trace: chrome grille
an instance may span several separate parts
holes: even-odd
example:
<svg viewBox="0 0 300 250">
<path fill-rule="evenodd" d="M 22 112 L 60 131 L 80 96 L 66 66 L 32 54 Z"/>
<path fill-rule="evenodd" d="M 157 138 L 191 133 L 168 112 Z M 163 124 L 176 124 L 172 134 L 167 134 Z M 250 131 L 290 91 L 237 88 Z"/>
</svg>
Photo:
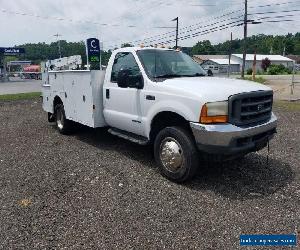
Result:
<svg viewBox="0 0 300 250">
<path fill-rule="evenodd" d="M 273 101 L 273 91 L 258 91 L 256 92 L 244 93 L 231 96 L 229 99 L 229 122 L 235 125 L 240 126 L 244 126 L 252 124 L 257 124 L 268 120 L 271 118 Z"/>
</svg>

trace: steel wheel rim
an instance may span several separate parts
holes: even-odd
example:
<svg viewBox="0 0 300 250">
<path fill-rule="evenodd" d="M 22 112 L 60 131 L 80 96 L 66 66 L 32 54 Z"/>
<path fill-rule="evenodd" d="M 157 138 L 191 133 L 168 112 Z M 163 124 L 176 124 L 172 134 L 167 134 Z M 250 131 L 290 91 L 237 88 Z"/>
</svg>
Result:
<svg viewBox="0 0 300 250">
<path fill-rule="evenodd" d="M 167 137 L 161 142 L 160 149 L 160 159 L 164 167 L 169 171 L 174 173 L 179 171 L 183 168 L 184 164 L 184 157 L 182 148 L 178 141 L 173 138 L 169 137 Z"/>
<path fill-rule="evenodd" d="M 60 108 L 57 113 L 57 125 L 60 130 L 63 129 L 64 124 L 62 111 Z"/>
</svg>

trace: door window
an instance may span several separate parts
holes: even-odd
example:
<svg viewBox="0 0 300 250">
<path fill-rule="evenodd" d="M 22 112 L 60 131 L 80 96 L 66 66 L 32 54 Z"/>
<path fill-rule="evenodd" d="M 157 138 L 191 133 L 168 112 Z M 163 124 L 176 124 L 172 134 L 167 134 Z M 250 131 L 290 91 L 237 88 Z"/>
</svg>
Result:
<svg viewBox="0 0 300 250">
<path fill-rule="evenodd" d="M 114 61 L 113 68 L 112 66 L 111 82 L 117 82 L 118 73 L 122 70 L 129 70 L 131 76 L 137 76 L 141 75 L 140 69 L 132 53 L 126 52 L 120 52 L 122 53 L 117 53 L 115 58 Z"/>
</svg>

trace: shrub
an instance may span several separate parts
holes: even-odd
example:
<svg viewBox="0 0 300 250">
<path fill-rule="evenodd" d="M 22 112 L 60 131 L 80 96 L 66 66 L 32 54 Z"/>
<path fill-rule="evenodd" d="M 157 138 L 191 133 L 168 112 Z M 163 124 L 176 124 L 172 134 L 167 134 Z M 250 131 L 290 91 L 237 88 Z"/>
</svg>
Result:
<svg viewBox="0 0 300 250">
<path fill-rule="evenodd" d="M 268 69 L 268 73 L 271 75 L 289 74 L 291 74 L 292 70 L 291 72 L 291 69 L 287 68 L 283 65 L 279 64 L 281 65 L 270 65 L 270 67 Z"/>
<path fill-rule="evenodd" d="M 250 67 L 247 71 L 247 75 L 252 75 L 253 71 Z"/>
<path fill-rule="evenodd" d="M 289 74 L 292 74 L 293 72 L 293 70 L 289 68 L 286 68 L 286 72 Z"/>
</svg>

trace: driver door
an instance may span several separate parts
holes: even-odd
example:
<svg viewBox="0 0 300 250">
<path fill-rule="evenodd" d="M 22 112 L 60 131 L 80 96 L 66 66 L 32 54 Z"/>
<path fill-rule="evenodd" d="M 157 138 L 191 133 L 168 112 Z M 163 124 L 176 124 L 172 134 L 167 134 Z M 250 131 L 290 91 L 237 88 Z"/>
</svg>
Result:
<svg viewBox="0 0 300 250">
<path fill-rule="evenodd" d="M 118 75 L 121 70 L 129 70 L 131 75 L 141 75 L 141 72 L 133 54 L 129 52 L 121 52 L 116 54 L 112 68 L 112 72 L 110 80 L 105 87 L 104 91 L 105 95 L 104 108 L 104 116 L 107 123 L 111 126 L 125 131 L 130 132 L 141 135 L 143 134 L 143 126 L 141 116 L 141 99 L 143 90 L 132 87 L 124 88 L 119 87 L 117 83 L 117 79 Z"/>
</svg>

